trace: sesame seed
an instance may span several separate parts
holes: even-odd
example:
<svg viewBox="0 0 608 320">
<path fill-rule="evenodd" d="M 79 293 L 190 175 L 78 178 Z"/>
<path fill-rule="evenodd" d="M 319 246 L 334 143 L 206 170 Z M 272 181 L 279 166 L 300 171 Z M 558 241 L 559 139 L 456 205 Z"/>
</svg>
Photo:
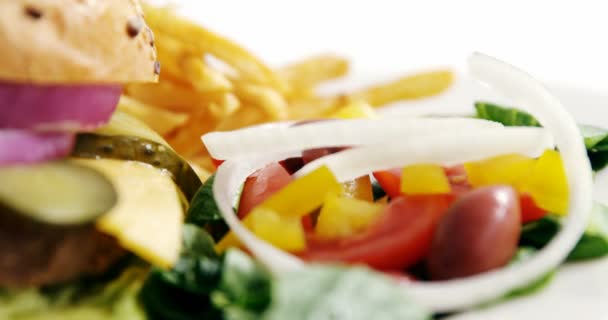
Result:
<svg viewBox="0 0 608 320">
<path fill-rule="evenodd" d="M 154 47 L 155 43 L 155 40 L 154 35 L 151 29 L 148 26 L 147 30 L 149 41 L 150 46 Z"/>
<path fill-rule="evenodd" d="M 40 10 L 34 7 L 30 6 L 26 6 L 25 9 L 25 13 L 31 18 L 37 20 L 41 18 L 42 18 L 43 14 Z"/>
<path fill-rule="evenodd" d="M 140 18 L 136 17 L 138 18 L 133 18 L 128 21 L 127 23 L 126 30 L 129 37 L 134 38 L 138 36 L 141 31 L 143 27 L 143 22 Z"/>
</svg>

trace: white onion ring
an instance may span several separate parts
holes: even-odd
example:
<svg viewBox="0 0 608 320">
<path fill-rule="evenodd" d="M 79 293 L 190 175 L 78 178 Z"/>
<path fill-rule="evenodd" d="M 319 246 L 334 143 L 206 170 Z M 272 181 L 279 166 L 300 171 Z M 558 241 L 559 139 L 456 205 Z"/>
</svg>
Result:
<svg viewBox="0 0 608 320">
<path fill-rule="evenodd" d="M 385 143 L 389 140 L 406 139 L 411 136 L 418 138 L 423 135 L 434 134 L 439 131 L 449 132 L 453 130 L 466 131 L 494 128 L 502 128 L 501 124 L 487 120 L 467 118 L 443 118 L 435 119 L 406 117 L 402 118 L 381 119 L 373 120 L 363 119 L 314 122 L 292 126 L 284 124 L 254 127 L 226 132 L 214 132 L 203 135 L 202 140 L 214 159 L 232 159 L 238 157 L 248 157 L 262 154 L 290 152 L 329 146 L 349 146 L 372 145 Z"/>
<path fill-rule="evenodd" d="M 515 288 L 524 286 L 560 264 L 574 246 L 584 231 L 591 208 L 592 182 L 591 169 L 578 128 L 574 120 L 554 97 L 537 81 L 524 72 L 496 59 L 480 54 L 474 54 L 469 60 L 470 71 L 481 80 L 490 84 L 509 96 L 515 98 L 551 132 L 561 153 L 568 181 L 570 200 L 567 219 L 564 226 L 551 242 L 531 259 L 516 265 L 485 273 L 471 277 L 440 282 L 403 284 L 402 287 L 419 303 L 437 312 L 463 309 L 497 298 Z M 283 272 L 293 270 L 302 266 L 303 262 L 294 256 L 279 250 L 259 239 L 242 225 L 232 210 L 232 203 L 239 188 L 250 173 L 263 166 L 270 161 L 276 161 L 284 156 L 253 158 L 248 163 L 234 159 L 229 159 L 218 169 L 213 190 L 222 215 L 236 235 L 255 254 L 257 258 L 274 272 Z"/>
<path fill-rule="evenodd" d="M 424 137 L 401 141 L 394 141 L 383 144 L 366 146 L 351 149 L 319 158 L 305 166 L 296 173 L 296 177 L 300 177 L 324 165 L 328 166 L 340 182 L 348 181 L 367 174 L 371 171 L 385 170 L 397 167 L 420 163 L 434 163 L 442 165 L 451 165 L 480 160 L 507 153 L 514 153 L 527 155 L 533 157 L 540 156 L 545 149 L 554 147 L 553 139 L 544 128 L 508 127 L 497 129 L 483 129 L 472 132 L 468 130 L 433 134 Z M 462 146 L 464 141 L 467 146 Z"/>
</svg>

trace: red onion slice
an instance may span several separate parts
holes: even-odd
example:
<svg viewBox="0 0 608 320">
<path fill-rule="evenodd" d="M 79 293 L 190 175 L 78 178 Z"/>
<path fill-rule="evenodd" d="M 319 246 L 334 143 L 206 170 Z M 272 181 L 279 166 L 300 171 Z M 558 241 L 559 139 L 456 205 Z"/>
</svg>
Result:
<svg viewBox="0 0 608 320">
<path fill-rule="evenodd" d="M 74 135 L 67 133 L 39 133 L 23 130 L 0 130 L 0 166 L 5 165 L 27 164 L 52 160 L 66 156 L 71 152 L 74 142 Z"/>
<path fill-rule="evenodd" d="M 13 83 L 0 83 L 0 128 L 21 129 L 33 129 L 39 131 L 67 131 L 90 130 L 105 124 L 113 113 L 120 97 L 122 89 L 120 85 L 92 85 L 72 86 L 50 85 L 37 85 Z"/>
</svg>

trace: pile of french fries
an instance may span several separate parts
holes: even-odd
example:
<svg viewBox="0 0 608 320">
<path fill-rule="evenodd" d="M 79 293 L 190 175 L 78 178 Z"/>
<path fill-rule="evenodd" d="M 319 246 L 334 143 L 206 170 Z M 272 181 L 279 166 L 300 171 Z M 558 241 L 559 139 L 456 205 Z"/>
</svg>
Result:
<svg viewBox="0 0 608 320">
<path fill-rule="evenodd" d="M 401 100 L 421 98 L 437 94 L 449 87 L 453 80 L 453 75 L 448 69 L 411 75 L 389 82 L 334 96 L 320 96 L 314 91 L 322 82 L 345 76 L 349 70 L 349 61 L 342 57 L 328 54 L 314 56 L 296 63 L 275 69 L 269 67 L 245 49 L 227 39 L 177 15 L 169 8 L 144 5 L 144 11 L 147 22 L 154 31 L 158 55 L 162 68 L 159 84 L 128 84 L 118 108 L 137 117 L 164 136 L 177 152 L 204 171 L 210 172 L 214 170 L 211 160 L 200 139 L 201 135 L 211 131 L 225 131 L 266 122 L 295 119 L 306 119 L 327 117 L 355 102 L 377 107 Z"/>
</svg>

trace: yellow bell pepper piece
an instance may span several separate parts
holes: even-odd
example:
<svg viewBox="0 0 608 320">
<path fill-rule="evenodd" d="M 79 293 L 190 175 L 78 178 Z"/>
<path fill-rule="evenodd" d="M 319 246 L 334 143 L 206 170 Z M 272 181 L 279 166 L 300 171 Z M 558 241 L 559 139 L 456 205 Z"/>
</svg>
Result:
<svg viewBox="0 0 608 320">
<path fill-rule="evenodd" d="M 381 213 L 385 205 L 352 198 L 346 198 L 333 195 L 327 198 L 319 215 L 315 231 L 320 236 L 327 238 L 336 238 L 350 236 L 362 230 L 376 219 Z"/>
<path fill-rule="evenodd" d="M 329 194 L 339 194 L 343 191 L 342 186 L 336 179 L 332 172 L 326 166 L 322 166 L 306 175 L 295 180 L 282 189 L 276 192 L 261 204 L 258 207 L 276 212 L 285 217 L 299 218 L 307 214 L 320 207 Z"/>
<path fill-rule="evenodd" d="M 530 177 L 531 171 L 537 160 L 532 158 L 517 154 L 507 154 L 480 161 L 467 163 L 464 165 L 468 178 L 470 184 L 474 187 L 502 184 L 508 184 L 521 191 L 524 183 Z"/>
<path fill-rule="evenodd" d="M 240 247 L 242 245 L 241 244 L 240 240 L 236 237 L 232 231 L 229 231 L 215 246 L 215 251 L 219 253 L 221 253 L 225 251 L 230 248 L 236 247 Z"/>
<path fill-rule="evenodd" d="M 299 251 L 305 249 L 306 245 L 304 230 L 299 218 L 285 217 L 274 211 L 264 208 L 256 208 L 247 216 L 244 222 L 250 230 L 260 238 L 268 242 L 278 248 L 289 251 Z"/>
<path fill-rule="evenodd" d="M 522 191 L 530 193 L 536 204 L 540 207 L 553 213 L 563 215 L 567 213 L 568 207 L 569 196 L 567 180 L 561 157 L 557 151 L 553 150 L 546 150 L 536 162 L 528 179 L 527 179 Z"/>
<path fill-rule="evenodd" d="M 360 100 L 356 100 L 346 105 L 330 115 L 330 118 L 349 119 L 355 119 L 359 118 L 368 119 L 374 119 L 379 117 L 377 113 L 371 105 L 364 101 Z"/>
<path fill-rule="evenodd" d="M 344 197 L 351 198 L 373 202 L 373 196 L 372 185 L 371 180 L 369 176 L 362 176 L 362 177 L 342 183 L 343 191 L 340 195 Z"/>
<path fill-rule="evenodd" d="M 401 185 L 401 192 L 404 194 L 434 194 L 449 193 L 451 189 L 449 181 L 442 167 L 438 165 L 430 164 L 417 164 L 404 167 L 402 172 Z"/>
</svg>

